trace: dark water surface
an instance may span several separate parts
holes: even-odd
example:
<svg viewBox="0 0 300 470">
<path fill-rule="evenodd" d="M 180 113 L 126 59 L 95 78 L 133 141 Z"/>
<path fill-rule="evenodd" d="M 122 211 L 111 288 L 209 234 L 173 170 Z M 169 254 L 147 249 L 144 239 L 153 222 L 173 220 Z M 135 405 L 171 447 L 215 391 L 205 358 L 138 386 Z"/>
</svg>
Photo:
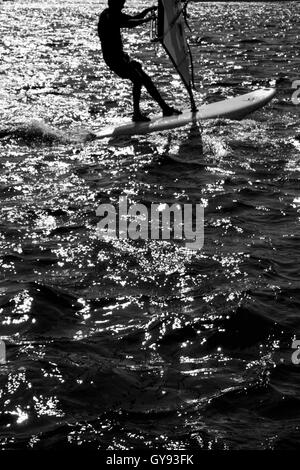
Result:
<svg viewBox="0 0 300 470">
<path fill-rule="evenodd" d="M 131 112 L 130 84 L 113 77 L 102 62 L 96 31 L 97 16 L 103 4 L 93 1 L 17 2 L 1 3 L 0 72 L 0 229 L 0 335 L 7 343 L 7 365 L 0 366 L 0 444 L 3 449 L 44 448 L 78 446 L 106 449 L 151 448 L 159 446 L 176 449 L 290 449 L 300 447 L 300 366 L 292 364 L 292 339 L 300 339 L 300 229 L 300 139 L 299 108 L 291 103 L 292 81 L 300 78 L 300 2 L 194 4 L 190 7 L 193 51 L 196 65 L 197 100 L 209 102 L 252 90 L 278 81 L 278 93 L 272 104 L 240 122 L 221 120 L 204 123 L 203 129 L 186 128 L 137 138 L 83 143 L 84 132 L 128 118 Z M 201 203 L 205 205 L 205 247 L 197 253 L 187 252 L 184 242 L 142 241 L 102 241 L 96 237 L 96 208 L 103 202 L 116 203 L 123 193 L 131 203 Z M 133 56 L 141 60 L 169 101 L 181 107 L 186 101 L 186 94 L 161 50 L 150 44 L 147 27 L 124 34 Z M 144 109 L 150 113 L 158 110 L 145 94 Z M 140 8 L 149 3 L 141 1 L 128 4 Z"/>
</svg>

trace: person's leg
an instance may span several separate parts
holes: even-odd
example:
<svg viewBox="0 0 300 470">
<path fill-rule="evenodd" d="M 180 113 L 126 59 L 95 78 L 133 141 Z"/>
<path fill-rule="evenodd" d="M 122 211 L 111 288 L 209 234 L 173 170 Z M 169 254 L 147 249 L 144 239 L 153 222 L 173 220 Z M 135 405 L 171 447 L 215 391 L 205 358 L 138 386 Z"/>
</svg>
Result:
<svg viewBox="0 0 300 470">
<path fill-rule="evenodd" d="M 180 114 L 181 112 L 169 106 L 162 97 L 160 93 L 154 84 L 152 80 L 144 71 L 141 66 L 138 62 L 133 61 L 131 62 L 132 68 L 132 72 L 130 77 L 134 84 L 133 90 L 134 110 L 140 109 L 139 105 L 141 93 L 141 87 L 144 86 L 150 95 L 158 104 L 161 108 L 165 116 L 169 116 L 175 114 Z M 137 90 L 139 90 L 139 95 L 137 94 Z"/>
<path fill-rule="evenodd" d="M 140 69 L 139 73 L 141 82 L 142 84 L 153 99 L 153 100 L 157 102 L 160 107 L 164 110 L 165 109 L 169 107 L 154 84 L 151 78 L 141 69 Z"/>
<path fill-rule="evenodd" d="M 140 105 L 141 91 L 142 87 L 140 83 L 138 82 L 133 82 L 133 105 L 134 115 L 138 115 L 141 114 Z"/>
<path fill-rule="evenodd" d="M 140 106 L 140 102 L 142 85 L 138 82 L 134 82 L 133 85 L 133 121 L 138 122 L 148 122 L 151 120 L 146 115 L 141 112 Z"/>
<path fill-rule="evenodd" d="M 115 72 L 120 78 L 125 79 L 130 79 L 133 84 L 133 121 L 151 121 L 147 116 L 143 115 L 140 109 L 140 103 L 142 84 L 141 80 L 134 66 L 130 60 L 129 56 L 125 55 L 116 63 L 110 64 L 111 70 Z"/>
</svg>

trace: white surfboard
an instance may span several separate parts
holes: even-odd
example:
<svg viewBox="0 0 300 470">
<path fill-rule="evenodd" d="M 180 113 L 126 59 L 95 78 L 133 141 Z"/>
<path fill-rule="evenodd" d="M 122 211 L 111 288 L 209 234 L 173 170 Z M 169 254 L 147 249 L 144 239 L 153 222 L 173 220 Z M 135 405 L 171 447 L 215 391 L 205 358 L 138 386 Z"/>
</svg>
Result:
<svg viewBox="0 0 300 470">
<path fill-rule="evenodd" d="M 224 118 L 228 119 L 239 120 L 256 110 L 262 107 L 272 100 L 276 92 L 273 87 L 268 89 L 259 89 L 249 93 L 221 101 L 200 106 L 197 112 L 193 114 L 190 110 L 186 110 L 180 115 L 172 116 L 168 117 L 156 116 L 149 122 L 135 123 L 131 121 L 115 127 L 110 127 L 97 131 L 92 131 L 93 138 L 98 139 L 120 136 L 140 135 L 182 127 L 190 123 L 197 122 L 208 119 Z"/>
</svg>

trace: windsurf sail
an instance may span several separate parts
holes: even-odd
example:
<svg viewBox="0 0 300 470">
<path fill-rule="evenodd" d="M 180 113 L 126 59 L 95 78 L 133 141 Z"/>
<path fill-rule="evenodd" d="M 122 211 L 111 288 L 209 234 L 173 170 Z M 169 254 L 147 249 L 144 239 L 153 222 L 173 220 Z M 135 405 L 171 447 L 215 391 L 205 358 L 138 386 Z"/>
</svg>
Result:
<svg viewBox="0 0 300 470">
<path fill-rule="evenodd" d="M 196 111 L 196 107 L 192 91 L 193 85 L 193 66 L 192 59 L 185 31 L 185 10 L 188 2 L 187 1 L 183 3 L 181 0 L 158 0 L 157 33 L 157 39 L 163 46 L 188 91 L 191 102 L 192 111 Z"/>
</svg>

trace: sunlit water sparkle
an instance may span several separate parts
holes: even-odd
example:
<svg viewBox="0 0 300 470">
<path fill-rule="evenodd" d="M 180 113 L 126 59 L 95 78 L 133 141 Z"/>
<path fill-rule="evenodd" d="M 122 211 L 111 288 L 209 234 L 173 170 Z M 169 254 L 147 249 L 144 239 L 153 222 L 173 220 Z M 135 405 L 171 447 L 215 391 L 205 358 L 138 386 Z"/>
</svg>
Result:
<svg viewBox="0 0 300 470">
<path fill-rule="evenodd" d="M 0 228 L 0 335 L 7 343 L 7 365 L 0 365 L 0 445 L 3 449 L 87 447 L 105 449 L 151 448 L 160 446 L 171 449 L 275 449 L 296 448 L 299 444 L 300 406 L 300 368 L 291 364 L 291 340 L 300 335 L 299 298 L 299 206 L 300 136 L 299 109 L 291 103 L 292 81 L 299 78 L 300 8 L 298 2 L 252 3 L 195 3 L 190 6 L 191 42 L 194 59 L 198 102 L 214 101 L 265 86 L 277 79 L 278 93 L 272 104 L 239 123 L 221 120 L 204 123 L 202 129 L 187 128 L 136 138 L 84 142 L 90 131 L 128 119 L 131 113 L 130 84 L 114 78 L 102 62 L 96 31 L 97 16 L 105 2 L 85 1 L 20 2 L 1 2 L 0 125 Z M 144 241 L 100 241 L 96 234 L 96 209 L 100 203 L 116 203 L 123 193 L 130 203 L 202 203 L 205 207 L 205 246 L 201 252 L 187 253 L 184 242 Z M 149 32 L 146 28 L 124 34 L 133 56 L 140 59 L 168 100 L 178 106 L 187 106 L 186 95 L 163 52 L 149 42 Z M 158 110 L 145 94 L 142 105 L 149 114 Z M 140 8 L 148 3 L 141 0 L 127 4 Z"/>
</svg>

